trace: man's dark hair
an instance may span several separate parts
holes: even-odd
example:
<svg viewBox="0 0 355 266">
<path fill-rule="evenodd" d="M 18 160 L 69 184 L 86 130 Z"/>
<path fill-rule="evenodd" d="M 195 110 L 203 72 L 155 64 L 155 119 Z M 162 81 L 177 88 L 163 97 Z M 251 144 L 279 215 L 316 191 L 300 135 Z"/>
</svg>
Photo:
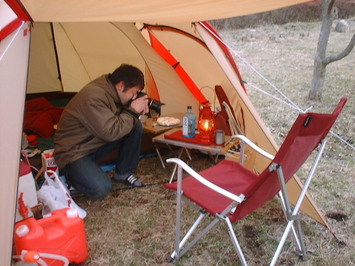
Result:
<svg viewBox="0 0 355 266">
<path fill-rule="evenodd" d="M 125 91 L 130 88 L 137 86 L 141 88 L 141 91 L 144 87 L 144 75 L 141 70 L 134 66 L 126 64 L 122 64 L 115 70 L 110 74 L 109 73 L 109 78 L 112 84 L 115 85 L 123 80 L 124 84 L 124 91 Z"/>
</svg>

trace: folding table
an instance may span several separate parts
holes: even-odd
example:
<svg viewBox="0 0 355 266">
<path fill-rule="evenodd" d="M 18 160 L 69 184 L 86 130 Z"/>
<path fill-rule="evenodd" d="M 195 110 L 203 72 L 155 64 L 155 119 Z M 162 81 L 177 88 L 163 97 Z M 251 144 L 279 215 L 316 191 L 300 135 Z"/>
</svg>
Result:
<svg viewBox="0 0 355 266">
<path fill-rule="evenodd" d="M 159 150 L 157 146 L 158 143 L 169 145 L 181 148 L 178 154 L 178 158 L 180 158 L 184 150 L 186 151 L 189 158 L 191 161 L 191 157 L 187 149 L 194 149 L 199 151 L 208 153 L 211 157 L 215 155 L 214 161 L 217 161 L 219 155 L 223 154 L 227 151 L 223 145 L 210 144 L 212 145 L 196 143 L 191 142 L 167 138 L 166 139 L 165 135 L 169 135 L 177 131 L 181 130 L 181 128 L 173 128 L 159 135 L 152 138 L 152 141 L 163 168 L 165 168 L 165 165 Z M 175 166 L 170 179 L 171 183 L 176 171 L 177 166 Z M 226 135 L 226 143 L 228 143 L 230 137 Z"/>
</svg>

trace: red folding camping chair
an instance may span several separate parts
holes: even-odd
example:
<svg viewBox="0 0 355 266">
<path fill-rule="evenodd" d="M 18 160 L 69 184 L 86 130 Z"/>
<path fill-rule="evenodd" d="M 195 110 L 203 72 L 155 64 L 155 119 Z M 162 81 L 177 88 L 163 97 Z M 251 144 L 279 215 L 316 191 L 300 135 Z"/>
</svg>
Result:
<svg viewBox="0 0 355 266">
<path fill-rule="evenodd" d="M 298 212 L 326 144 L 325 138 L 342 109 L 347 99 L 342 98 L 332 114 L 308 113 L 300 114 L 293 125 L 283 143 L 274 157 L 258 147 L 244 136 L 238 135 L 232 137 L 240 139 L 241 153 L 245 144 L 271 160 L 269 166 L 259 175 L 247 169 L 237 162 L 225 160 L 213 166 L 198 173 L 181 160 L 176 158 L 171 158 L 166 161 L 178 164 L 178 177 L 176 182 L 163 185 L 167 188 L 175 190 L 177 199 L 176 214 L 176 226 L 175 249 L 169 260 L 178 259 L 221 220 L 226 223 L 230 237 L 242 265 L 247 265 L 246 261 L 236 235 L 233 229 L 232 224 L 259 208 L 279 193 L 281 205 L 284 211 L 287 224 L 276 251 L 270 265 L 274 265 L 280 254 L 287 237 L 291 231 L 300 256 L 304 256 L 306 252 L 303 239 Z M 317 154 L 296 203 L 292 209 L 289 202 L 285 185 L 318 146 Z M 182 239 L 180 235 L 181 202 L 182 198 L 192 202 L 200 208 L 200 215 Z M 213 217 L 212 221 L 190 241 L 188 240 L 207 213 Z M 191 176 L 183 178 L 183 170 Z"/>
</svg>

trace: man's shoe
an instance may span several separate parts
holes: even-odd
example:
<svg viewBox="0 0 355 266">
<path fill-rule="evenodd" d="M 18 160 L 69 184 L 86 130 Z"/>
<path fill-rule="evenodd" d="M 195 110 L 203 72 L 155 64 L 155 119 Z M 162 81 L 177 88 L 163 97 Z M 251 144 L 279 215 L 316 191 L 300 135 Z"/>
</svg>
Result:
<svg viewBox="0 0 355 266">
<path fill-rule="evenodd" d="M 137 187 L 142 187 L 143 185 L 139 179 L 137 178 L 132 174 L 126 178 L 124 179 L 118 177 L 115 173 L 113 179 L 128 186 Z"/>
</svg>

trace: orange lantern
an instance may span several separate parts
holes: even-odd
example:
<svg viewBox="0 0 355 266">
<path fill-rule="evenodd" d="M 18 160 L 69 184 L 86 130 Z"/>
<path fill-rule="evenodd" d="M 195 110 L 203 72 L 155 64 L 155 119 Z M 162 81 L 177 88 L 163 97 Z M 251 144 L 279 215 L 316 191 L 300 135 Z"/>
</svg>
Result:
<svg viewBox="0 0 355 266">
<path fill-rule="evenodd" d="M 215 123 L 215 117 L 214 113 L 211 109 L 210 104 L 207 100 L 206 102 L 202 103 L 202 107 L 199 112 L 198 122 L 197 127 L 198 132 L 199 132 L 197 136 L 200 142 L 207 144 L 211 144 L 214 143 Z"/>
</svg>

